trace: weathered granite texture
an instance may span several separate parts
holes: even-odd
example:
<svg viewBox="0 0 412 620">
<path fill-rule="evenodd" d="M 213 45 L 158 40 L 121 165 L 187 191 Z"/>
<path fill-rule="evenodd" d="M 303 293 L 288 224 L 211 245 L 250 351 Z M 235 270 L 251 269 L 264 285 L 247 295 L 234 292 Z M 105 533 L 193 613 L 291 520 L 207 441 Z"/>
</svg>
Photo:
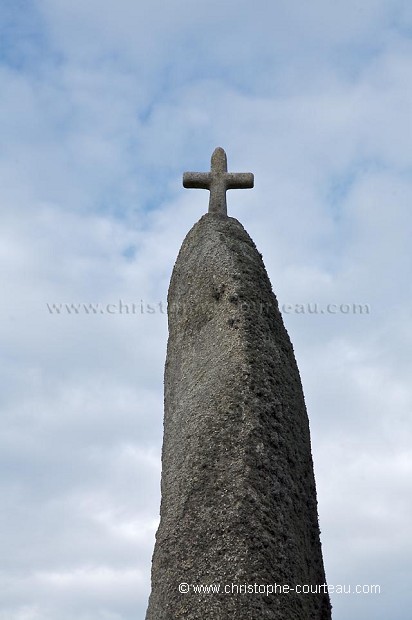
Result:
<svg viewBox="0 0 412 620">
<path fill-rule="evenodd" d="M 152 564 L 152 588 L 146 620 L 329 620 L 331 616 L 328 594 L 224 594 L 224 585 L 286 584 L 293 588 L 298 584 L 325 584 L 325 578 L 319 535 L 316 493 L 311 453 L 309 428 L 300 378 L 291 343 L 285 328 L 260 255 L 238 220 L 208 212 L 191 230 L 184 241 L 173 272 L 168 297 L 169 336 L 165 376 L 165 400 L 161 516 Z M 201 594 L 193 592 L 192 584 L 220 584 L 221 594 Z M 183 582 L 189 585 L 190 593 L 179 593 L 178 586 Z"/>
</svg>

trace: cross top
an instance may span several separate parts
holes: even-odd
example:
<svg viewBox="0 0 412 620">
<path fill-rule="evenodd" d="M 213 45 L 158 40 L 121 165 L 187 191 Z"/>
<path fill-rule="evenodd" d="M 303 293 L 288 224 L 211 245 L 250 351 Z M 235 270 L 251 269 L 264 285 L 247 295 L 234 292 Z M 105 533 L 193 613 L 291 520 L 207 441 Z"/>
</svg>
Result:
<svg viewBox="0 0 412 620">
<path fill-rule="evenodd" d="M 229 189 L 242 189 L 253 188 L 254 184 L 254 175 L 251 173 L 227 173 L 227 159 L 226 154 L 223 148 L 219 147 L 214 150 L 211 159 L 211 171 L 206 173 L 198 172 L 185 172 L 183 175 L 183 186 L 186 188 L 208 189 L 210 191 L 209 206 L 209 213 L 215 213 L 227 215 L 226 191 Z"/>
</svg>

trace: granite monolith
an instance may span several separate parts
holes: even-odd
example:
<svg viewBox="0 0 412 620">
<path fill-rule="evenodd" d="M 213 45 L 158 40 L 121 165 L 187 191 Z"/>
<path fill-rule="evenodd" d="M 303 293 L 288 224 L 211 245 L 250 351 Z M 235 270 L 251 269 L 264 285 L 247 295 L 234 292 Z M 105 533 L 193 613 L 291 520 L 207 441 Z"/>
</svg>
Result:
<svg viewBox="0 0 412 620">
<path fill-rule="evenodd" d="M 319 533 L 316 492 L 308 420 L 299 373 L 290 339 L 286 330 L 260 254 L 248 234 L 236 219 L 212 209 L 197 222 L 184 240 L 173 271 L 168 296 L 169 335 L 165 373 L 165 401 L 160 520 L 152 563 L 152 586 L 146 620 L 331 620 L 331 608 L 327 591 Z"/>
</svg>

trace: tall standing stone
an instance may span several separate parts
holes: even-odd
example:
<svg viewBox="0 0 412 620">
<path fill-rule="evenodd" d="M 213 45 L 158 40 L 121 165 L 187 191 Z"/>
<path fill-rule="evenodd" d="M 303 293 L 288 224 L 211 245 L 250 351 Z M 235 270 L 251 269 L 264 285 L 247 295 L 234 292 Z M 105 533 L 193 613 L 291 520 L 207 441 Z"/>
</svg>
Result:
<svg viewBox="0 0 412 620">
<path fill-rule="evenodd" d="M 165 406 L 163 451 L 162 456 L 161 515 L 152 564 L 152 588 L 146 620 L 329 620 L 331 616 L 319 536 L 316 493 L 307 416 L 300 378 L 291 343 L 286 330 L 261 257 L 252 240 L 238 221 L 226 215 L 225 189 L 253 186 L 253 176 L 227 174 L 224 149 L 217 149 L 212 157 L 211 173 L 185 173 L 184 184 L 188 187 L 206 187 L 212 193 L 208 211 L 186 236 L 175 265 L 168 295 L 169 336 L 165 374 Z M 219 587 L 219 593 L 199 591 L 198 585 Z M 298 585 L 319 593 L 297 593 L 293 590 Z"/>
</svg>

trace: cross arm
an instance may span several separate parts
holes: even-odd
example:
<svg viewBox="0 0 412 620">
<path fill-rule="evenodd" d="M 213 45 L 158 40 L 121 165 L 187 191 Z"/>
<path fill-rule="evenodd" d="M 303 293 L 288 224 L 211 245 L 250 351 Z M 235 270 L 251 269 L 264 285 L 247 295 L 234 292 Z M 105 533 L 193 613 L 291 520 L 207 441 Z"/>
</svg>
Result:
<svg viewBox="0 0 412 620">
<path fill-rule="evenodd" d="M 183 176 L 183 186 L 186 188 L 210 189 L 211 181 L 211 173 L 191 172 L 185 172 Z"/>
<path fill-rule="evenodd" d="M 227 173 L 226 178 L 226 185 L 227 189 L 250 189 L 254 187 L 254 175 L 251 173 Z"/>
</svg>

